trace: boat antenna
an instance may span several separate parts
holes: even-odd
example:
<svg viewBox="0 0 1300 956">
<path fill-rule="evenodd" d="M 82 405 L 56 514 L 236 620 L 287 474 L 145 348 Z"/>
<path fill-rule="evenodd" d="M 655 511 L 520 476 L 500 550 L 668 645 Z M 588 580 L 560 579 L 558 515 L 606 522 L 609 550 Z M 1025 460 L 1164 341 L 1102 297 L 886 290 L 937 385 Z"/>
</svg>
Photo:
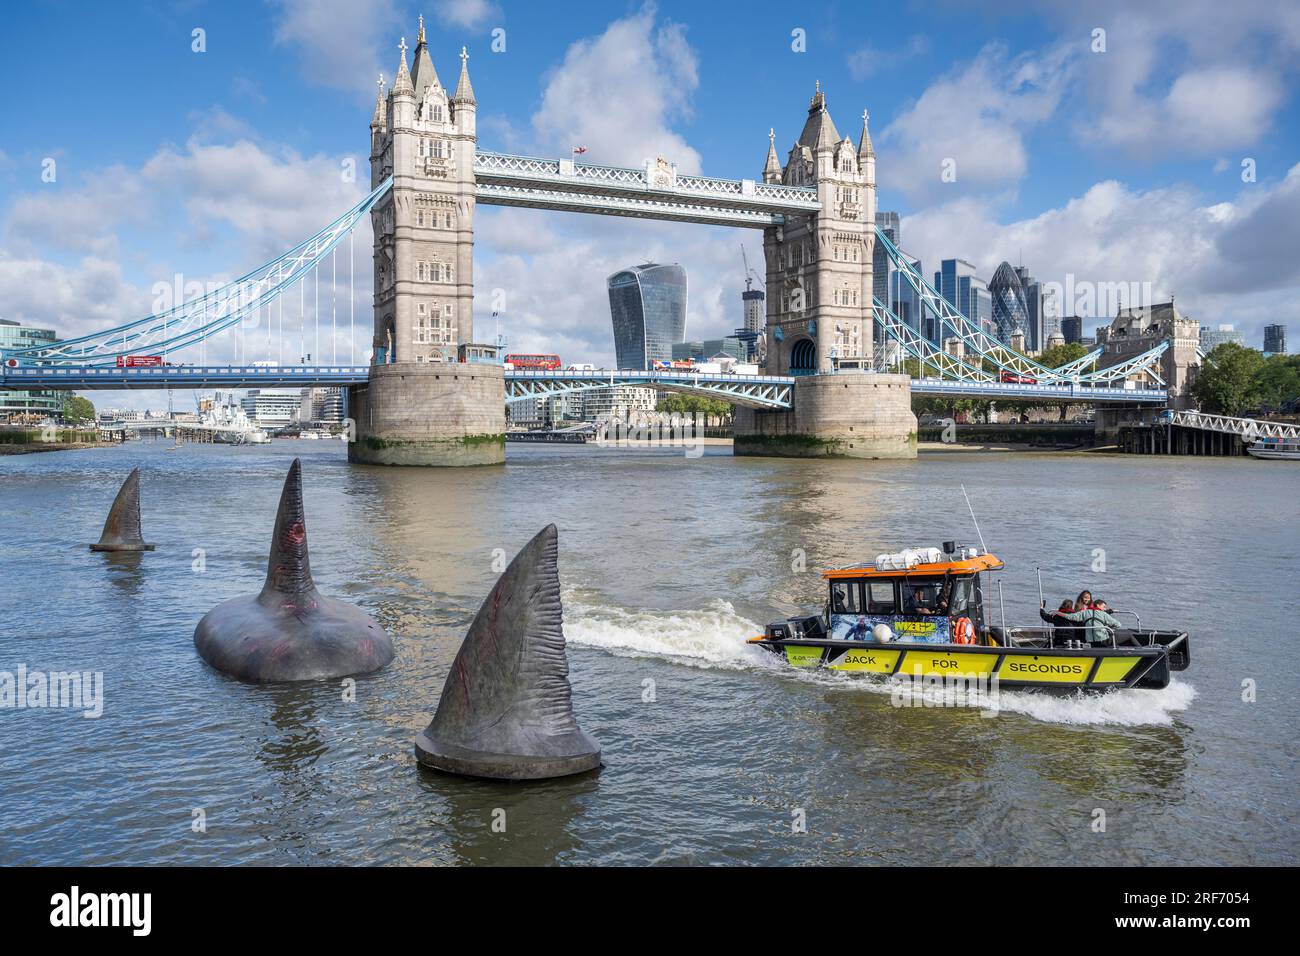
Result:
<svg viewBox="0 0 1300 956">
<path fill-rule="evenodd" d="M 969 510 L 978 536 L 980 541 L 981 551 L 988 553 L 979 527 L 978 522 L 970 502 L 963 482 L 960 486 Z"/>
<path fill-rule="evenodd" d="M 1006 628 L 1005 605 L 1003 595 L 1002 578 L 999 576 L 998 583 L 998 593 L 1003 633 L 1006 634 Z"/>
</svg>

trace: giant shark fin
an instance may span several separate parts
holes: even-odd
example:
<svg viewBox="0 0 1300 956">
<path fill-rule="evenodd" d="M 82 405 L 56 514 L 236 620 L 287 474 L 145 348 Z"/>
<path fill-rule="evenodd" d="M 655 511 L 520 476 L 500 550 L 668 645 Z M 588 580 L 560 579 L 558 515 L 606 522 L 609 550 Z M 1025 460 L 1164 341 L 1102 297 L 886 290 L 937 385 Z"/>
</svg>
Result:
<svg viewBox="0 0 1300 956">
<path fill-rule="evenodd" d="M 563 627 L 558 568 L 558 532 L 553 523 L 542 530 L 520 551 L 496 583 L 476 615 L 454 661 L 433 719 L 415 743 L 419 762 L 445 771 L 470 776 L 517 780 L 556 777 L 590 770 L 600 766 L 600 746 L 580 729 L 573 714 Z"/>
</svg>

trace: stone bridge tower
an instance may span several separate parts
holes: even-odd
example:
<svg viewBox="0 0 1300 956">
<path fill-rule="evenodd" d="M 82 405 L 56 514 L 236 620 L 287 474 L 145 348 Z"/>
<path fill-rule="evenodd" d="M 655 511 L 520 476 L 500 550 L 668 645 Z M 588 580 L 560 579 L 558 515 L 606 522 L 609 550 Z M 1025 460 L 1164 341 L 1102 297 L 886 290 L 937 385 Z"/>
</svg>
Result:
<svg viewBox="0 0 1300 956">
<path fill-rule="evenodd" d="M 818 84 L 801 135 L 782 166 L 776 154 L 774 135 L 770 132 L 764 182 L 816 187 L 821 211 L 809 216 L 787 216 L 784 226 L 767 228 L 763 234 L 767 271 L 766 374 L 797 375 L 791 411 L 737 409 L 734 420 L 735 454 L 809 457 L 916 458 L 917 420 L 911 410 L 910 380 L 907 376 L 873 373 L 873 262 L 876 203 L 875 155 L 864 110 L 862 133 L 856 150 L 848 137 L 840 140 Z"/>
<path fill-rule="evenodd" d="M 374 241 L 374 324 L 373 355 L 368 385 L 353 388 L 348 412 L 356 424 L 356 440 L 349 445 L 349 460 L 376 464 L 463 465 L 504 462 L 504 372 L 500 365 L 462 362 L 459 347 L 473 339 L 473 221 L 475 206 L 476 101 L 469 77 L 466 50 L 461 49 L 459 78 L 454 92 L 447 93 L 433 65 L 421 20 L 412 69 L 408 69 L 405 38 L 400 45 L 401 59 L 392 88 L 385 94 L 382 81 L 371 124 L 371 188 L 392 176 L 393 188 L 372 210 Z"/>
<path fill-rule="evenodd" d="M 431 59 L 421 21 L 412 70 L 408 70 L 404 39 L 395 82 L 385 99 L 382 87 L 371 125 L 371 188 L 390 176 L 395 180 L 391 192 L 371 211 L 374 236 L 374 363 L 456 361 L 456 346 L 473 338 L 473 218 L 475 207 L 476 102 L 469 79 L 466 53 L 462 48 L 459 80 L 453 94 L 443 88 Z"/>
<path fill-rule="evenodd" d="M 864 110 L 862 134 L 856 149 L 847 135 L 840 139 L 818 83 L 801 135 L 790 151 L 784 167 L 778 161 L 773 134 L 769 133 L 769 148 L 763 176 L 765 182 L 816 187 L 822 211 L 808 217 L 788 216 L 784 226 L 767 228 L 764 233 L 767 280 L 767 373 L 774 374 L 828 372 L 835 368 L 871 368 L 873 340 L 872 308 L 874 229 L 876 207 L 875 156 Z"/>
</svg>

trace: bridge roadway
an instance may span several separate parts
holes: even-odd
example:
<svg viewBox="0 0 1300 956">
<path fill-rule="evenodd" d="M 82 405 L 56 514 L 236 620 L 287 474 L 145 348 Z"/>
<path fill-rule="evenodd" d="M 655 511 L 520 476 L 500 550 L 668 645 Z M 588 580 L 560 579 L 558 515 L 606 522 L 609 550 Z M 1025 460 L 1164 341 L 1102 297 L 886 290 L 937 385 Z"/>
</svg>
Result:
<svg viewBox="0 0 1300 956">
<path fill-rule="evenodd" d="M 127 368 L 63 365 L 7 367 L 0 369 L 0 388 L 36 390 L 110 390 L 176 388 L 214 388 L 231 389 L 363 385 L 368 379 L 370 366 L 321 364 L 277 366 L 178 365 L 143 368 Z M 558 371 L 513 370 L 505 373 L 508 403 L 610 385 L 637 385 L 710 396 L 752 407 L 782 409 L 791 407 L 791 393 L 798 376 L 752 376 L 672 370 L 638 371 L 634 370 Z M 1167 404 L 1166 390 L 1067 384 L 1047 385 L 912 379 L 914 394 L 960 398 L 1008 399 L 1161 405 Z"/>
</svg>

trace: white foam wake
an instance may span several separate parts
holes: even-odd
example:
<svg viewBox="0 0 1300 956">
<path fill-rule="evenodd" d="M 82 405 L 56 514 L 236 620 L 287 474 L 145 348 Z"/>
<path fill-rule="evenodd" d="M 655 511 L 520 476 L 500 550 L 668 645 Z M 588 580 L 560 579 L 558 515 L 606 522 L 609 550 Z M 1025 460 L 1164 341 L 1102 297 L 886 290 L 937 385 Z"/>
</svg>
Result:
<svg viewBox="0 0 1300 956">
<path fill-rule="evenodd" d="M 565 635 L 570 642 L 602 649 L 621 656 L 662 658 L 689 666 L 708 668 L 743 669 L 767 666 L 778 658 L 745 643 L 747 639 L 763 633 L 763 627 L 737 614 L 730 602 L 715 600 L 705 609 L 688 611 L 628 610 L 608 605 L 590 606 L 572 598 L 565 597 Z"/>
<path fill-rule="evenodd" d="M 814 668 L 794 668 L 775 655 L 746 644 L 747 639 L 763 632 L 763 627 L 737 613 L 731 603 L 719 599 L 698 610 L 631 610 L 605 604 L 589 604 L 577 596 L 565 595 L 565 634 L 571 643 L 600 649 L 619 656 L 658 658 L 686 666 L 738 670 L 762 670 L 780 678 L 823 684 L 848 691 L 887 695 L 907 706 L 969 706 L 970 697 L 953 688 L 906 684 L 900 688 L 890 681 Z M 1197 695 L 1194 686 L 1177 680 L 1162 690 L 1126 690 L 1065 696 L 1036 691 L 1003 689 L 992 699 L 976 704 L 985 709 L 1022 715 L 1053 724 L 1131 726 L 1170 725 L 1176 712 L 1186 710 Z"/>
<path fill-rule="evenodd" d="M 999 707 L 1002 711 L 1027 715 L 1046 722 L 1082 725 L 1167 726 L 1173 723 L 1173 715 L 1188 708 L 1197 695 L 1194 686 L 1174 678 L 1168 687 L 1158 690 L 1119 690 L 1098 694 L 1081 694 L 1067 697 L 1024 691 L 1003 691 L 1000 696 Z"/>
</svg>

